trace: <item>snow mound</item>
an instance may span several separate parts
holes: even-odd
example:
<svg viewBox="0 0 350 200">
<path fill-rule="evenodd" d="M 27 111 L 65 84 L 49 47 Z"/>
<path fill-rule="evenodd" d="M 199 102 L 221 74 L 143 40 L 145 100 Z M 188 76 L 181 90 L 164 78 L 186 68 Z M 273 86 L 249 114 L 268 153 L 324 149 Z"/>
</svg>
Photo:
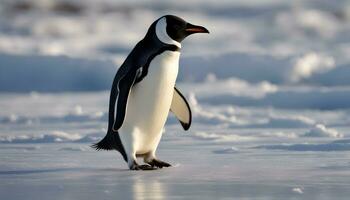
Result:
<svg viewBox="0 0 350 200">
<path fill-rule="evenodd" d="M 96 112 L 86 113 L 82 111 L 81 107 L 78 106 L 78 107 L 73 110 L 73 112 L 65 114 L 61 116 L 24 116 L 13 114 L 11 114 L 7 116 L 0 116 L 0 124 L 21 124 L 28 125 L 37 124 L 58 123 L 66 123 L 81 122 L 102 121 L 106 121 L 108 117 L 106 113 L 100 111 Z"/>
<path fill-rule="evenodd" d="M 101 132 L 89 134 L 84 136 L 79 139 L 74 141 L 74 142 L 85 143 L 92 143 L 97 142 L 102 139 L 102 136 L 103 138 L 106 132 L 107 131 L 103 130 Z"/>
<path fill-rule="evenodd" d="M 316 124 L 312 129 L 306 132 L 303 136 L 306 137 L 327 137 L 338 138 L 342 138 L 344 135 L 338 132 L 337 130 L 333 129 L 326 128 L 326 126 L 322 124 Z"/>
<path fill-rule="evenodd" d="M 313 74 L 318 73 L 323 73 L 335 68 L 335 63 L 334 58 L 327 56 L 318 54 L 314 52 L 312 52 L 306 54 L 302 57 L 296 60 L 296 62 L 294 66 L 293 67 L 292 72 L 290 76 L 291 81 L 293 82 L 297 82 L 301 80 L 302 79 L 306 79 L 312 76 Z"/>
<path fill-rule="evenodd" d="M 195 94 L 190 92 L 189 97 L 189 102 L 191 106 L 193 111 L 194 119 L 193 119 L 196 123 L 209 124 L 216 125 L 229 124 L 233 125 L 233 124 L 237 125 L 241 125 L 245 123 L 244 121 L 238 120 L 236 116 L 232 115 L 232 113 L 227 114 L 217 110 L 211 110 L 207 108 L 204 108 L 199 104 Z M 230 111 L 231 107 L 227 110 Z"/>
<path fill-rule="evenodd" d="M 278 138 L 297 138 L 299 137 L 296 133 L 292 132 L 284 132 L 278 131 L 280 132 L 264 132 L 259 135 L 263 137 Z"/>
<path fill-rule="evenodd" d="M 309 143 L 301 144 L 290 144 L 270 145 L 263 145 L 254 147 L 254 148 L 259 149 L 278 150 L 297 151 L 320 151 L 324 152 L 331 151 L 350 151 L 350 141 L 344 141 L 342 142 L 334 142 L 319 144 L 307 144 Z"/>
<path fill-rule="evenodd" d="M 205 81 L 193 84 L 190 89 L 197 94 L 201 95 L 201 94 L 205 95 L 209 94 L 211 95 L 230 94 L 236 96 L 243 96 L 253 98 L 263 98 L 266 94 L 273 93 L 278 91 L 278 86 L 267 81 L 262 81 L 255 83 L 251 83 L 245 80 L 236 77 L 232 77 L 225 79 L 216 79 L 213 74 L 209 74 Z"/>
<path fill-rule="evenodd" d="M 67 122 L 76 122 L 93 121 L 106 120 L 107 118 L 107 114 L 100 111 L 96 112 L 88 113 L 84 112 L 82 106 L 78 105 L 76 105 L 71 112 L 63 116 L 59 117 L 50 117 L 46 118 L 47 120 L 55 122 L 54 121 L 62 122 L 60 121 Z M 41 121 L 45 121 L 45 117 L 44 119 Z"/>
<path fill-rule="evenodd" d="M 87 147 L 66 147 L 58 149 L 60 151 L 76 151 L 80 152 L 88 150 L 85 148 Z"/>
<path fill-rule="evenodd" d="M 202 102 L 198 101 L 195 93 L 190 93 L 189 98 L 188 98 L 191 106 L 193 117 L 193 122 L 197 124 L 207 124 L 219 126 L 223 127 L 238 128 L 304 128 L 309 128 L 313 127 L 316 122 L 315 120 L 309 117 L 302 115 L 298 114 L 288 115 L 282 115 L 271 110 L 271 112 L 267 113 L 262 113 L 258 115 L 251 109 L 243 109 L 239 107 L 227 104 L 223 104 L 219 106 L 214 104 L 215 102 L 208 104 L 202 104 Z M 173 117 L 168 120 L 168 123 L 175 124 L 179 122 Z"/>
<path fill-rule="evenodd" d="M 47 134 L 35 135 L 31 135 L 9 136 L 0 136 L 0 143 L 22 144 L 25 143 L 57 143 L 74 142 L 78 142 L 85 143 L 98 141 L 101 137 L 102 135 L 100 132 L 99 134 L 95 133 L 84 136 L 82 136 L 79 134 L 73 134 L 61 131 L 53 131 Z"/>
<path fill-rule="evenodd" d="M 198 101 L 204 103 L 215 105 L 231 105 L 251 107 L 251 106 L 258 107 L 270 107 L 288 109 L 305 109 L 332 110 L 350 108 L 350 87 L 304 87 L 298 88 L 288 87 L 282 88 L 280 87 L 276 92 L 265 94 L 265 96 L 259 98 L 255 98 L 244 96 L 239 96 L 229 93 L 212 96 L 198 95 Z"/>
<path fill-rule="evenodd" d="M 253 139 L 252 137 L 242 136 L 234 134 L 227 135 L 227 134 L 210 133 L 204 132 L 196 132 L 194 133 L 193 133 L 192 137 L 196 139 L 209 141 L 220 142 L 224 142 L 241 141 L 249 140 Z"/>
<path fill-rule="evenodd" d="M 303 116 L 287 116 L 289 117 L 283 116 L 275 116 L 273 115 L 264 120 L 265 122 L 258 124 L 254 125 L 254 124 L 249 125 L 249 127 L 269 128 L 296 128 L 309 127 L 313 125 L 315 123 L 313 119 Z"/>
<path fill-rule="evenodd" d="M 235 147 L 231 147 L 229 148 L 217 150 L 214 150 L 213 153 L 218 154 L 234 154 L 239 152 L 239 149 Z"/>
<path fill-rule="evenodd" d="M 299 194 L 303 194 L 304 192 L 303 193 L 303 188 L 299 187 L 296 187 L 292 189 L 293 192 Z"/>
<path fill-rule="evenodd" d="M 0 149 L 7 150 L 16 150 L 31 151 L 38 150 L 42 147 L 38 146 L 17 146 L 19 145 L 14 146 L 10 145 L 12 146 L 7 146 L 7 145 L 5 146 L 1 146 Z"/>
<path fill-rule="evenodd" d="M 0 91 L 5 92 L 29 92 L 33 91 L 44 92 L 82 91 L 91 91 L 104 90 L 110 87 L 112 83 L 112 80 L 117 69 L 112 62 L 96 60 L 75 59 L 62 56 L 57 57 L 45 56 L 33 56 L 5 55 L 0 55 Z"/>
<path fill-rule="evenodd" d="M 11 114 L 7 116 L 0 116 L 0 124 L 27 124 L 27 125 L 31 124 L 36 120 L 34 119 L 29 117 L 23 116 L 19 116 L 15 114 Z"/>
<path fill-rule="evenodd" d="M 345 144 L 350 143 L 350 139 L 342 139 L 334 141 L 331 143 Z"/>
</svg>

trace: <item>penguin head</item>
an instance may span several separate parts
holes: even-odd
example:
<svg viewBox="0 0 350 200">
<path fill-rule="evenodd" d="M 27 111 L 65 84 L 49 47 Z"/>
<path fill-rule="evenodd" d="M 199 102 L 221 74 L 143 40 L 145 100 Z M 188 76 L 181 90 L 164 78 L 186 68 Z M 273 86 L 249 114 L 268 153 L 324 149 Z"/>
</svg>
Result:
<svg viewBox="0 0 350 200">
<path fill-rule="evenodd" d="M 180 43 L 181 42 L 188 36 L 195 33 L 209 33 L 209 31 L 204 27 L 196 25 L 191 24 L 180 18 L 176 16 L 170 15 L 165 15 L 157 20 L 156 23 L 156 34 L 158 38 L 161 41 L 168 44 Z"/>
</svg>

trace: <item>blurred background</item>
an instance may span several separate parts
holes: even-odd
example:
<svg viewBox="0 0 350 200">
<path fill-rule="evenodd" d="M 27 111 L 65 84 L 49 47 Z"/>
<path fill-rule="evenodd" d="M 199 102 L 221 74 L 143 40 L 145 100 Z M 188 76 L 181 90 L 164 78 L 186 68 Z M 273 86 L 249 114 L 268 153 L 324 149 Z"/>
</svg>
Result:
<svg viewBox="0 0 350 200">
<path fill-rule="evenodd" d="M 235 196 L 239 199 L 349 199 L 350 161 L 350 0 L 179 0 L 165 1 L 137 0 L 0 0 L 0 198 L 5 199 L 112 199 L 230 199 Z M 191 105 L 193 119 L 191 128 L 186 135 L 177 120 L 170 113 L 159 148 L 159 157 L 173 164 L 172 168 L 149 173 L 135 173 L 123 170 L 128 168 L 117 152 L 97 152 L 89 146 L 106 135 L 109 93 L 115 73 L 135 44 L 142 39 L 151 23 L 165 14 L 177 15 L 192 23 L 204 26 L 210 30 L 210 34 L 197 34 L 189 37 L 183 42 L 177 86 Z"/>
<path fill-rule="evenodd" d="M 184 82 L 214 81 L 220 79 L 229 79 L 236 84 L 262 83 L 267 91 L 275 91 L 278 86 L 312 86 L 344 88 L 350 84 L 348 76 L 350 72 L 350 2 L 345 0 L 330 1 L 326 0 L 291 1 L 287 0 L 253 0 L 243 1 L 239 0 L 223 1 L 176 0 L 172 1 L 131 0 L 0 0 L 0 92 L 49 92 L 109 90 L 114 74 L 132 48 L 145 34 L 150 24 L 162 15 L 169 14 L 177 15 L 192 23 L 203 25 L 211 31 L 210 35 L 196 35 L 190 37 L 183 42 L 180 74 L 178 80 Z"/>
</svg>

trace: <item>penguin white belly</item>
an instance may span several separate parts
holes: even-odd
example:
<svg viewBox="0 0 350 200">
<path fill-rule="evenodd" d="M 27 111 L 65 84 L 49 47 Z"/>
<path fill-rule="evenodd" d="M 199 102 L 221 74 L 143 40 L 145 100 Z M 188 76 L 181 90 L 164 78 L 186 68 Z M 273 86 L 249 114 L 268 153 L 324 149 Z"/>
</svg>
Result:
<svg viewBox="0 0 350 200">
<path fill-rule="evenodd" d="M 129 152 L 131 151 L 137 154 L 143 154 L 156 150 L 162 134 L 162 130 L 165 124 L 171 105 L 176 78 L 177 78 L 180 52 L 170 51 L 166 51 L 156 56 L 150 63 L 147 74 L 142 81 L 136 84 L 131 90 L 128 101 L 125 119 L 119 133 L 122 142 L 126 151 Z"/>
</svg>

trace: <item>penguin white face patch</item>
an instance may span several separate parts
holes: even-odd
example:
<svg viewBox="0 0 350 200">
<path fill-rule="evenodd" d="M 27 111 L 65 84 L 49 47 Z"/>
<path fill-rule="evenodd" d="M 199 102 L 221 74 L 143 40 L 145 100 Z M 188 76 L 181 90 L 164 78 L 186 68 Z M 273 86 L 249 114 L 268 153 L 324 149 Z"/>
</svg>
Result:
<svg viewBox="0 0 350 200">
<path fill-rule="evenodd" d="M 168 34 L 166 29 L 167 25 L 166 18 L 164 17 L 160 19 L 159 19 L 156 25 L 156 34 L 159 40 L 164 43 L 167 44 L 171 44 L 175 45 L 180 48 L 181 48 L 181 43 L 178 42 L 172 39 Z"/>
</svg>

